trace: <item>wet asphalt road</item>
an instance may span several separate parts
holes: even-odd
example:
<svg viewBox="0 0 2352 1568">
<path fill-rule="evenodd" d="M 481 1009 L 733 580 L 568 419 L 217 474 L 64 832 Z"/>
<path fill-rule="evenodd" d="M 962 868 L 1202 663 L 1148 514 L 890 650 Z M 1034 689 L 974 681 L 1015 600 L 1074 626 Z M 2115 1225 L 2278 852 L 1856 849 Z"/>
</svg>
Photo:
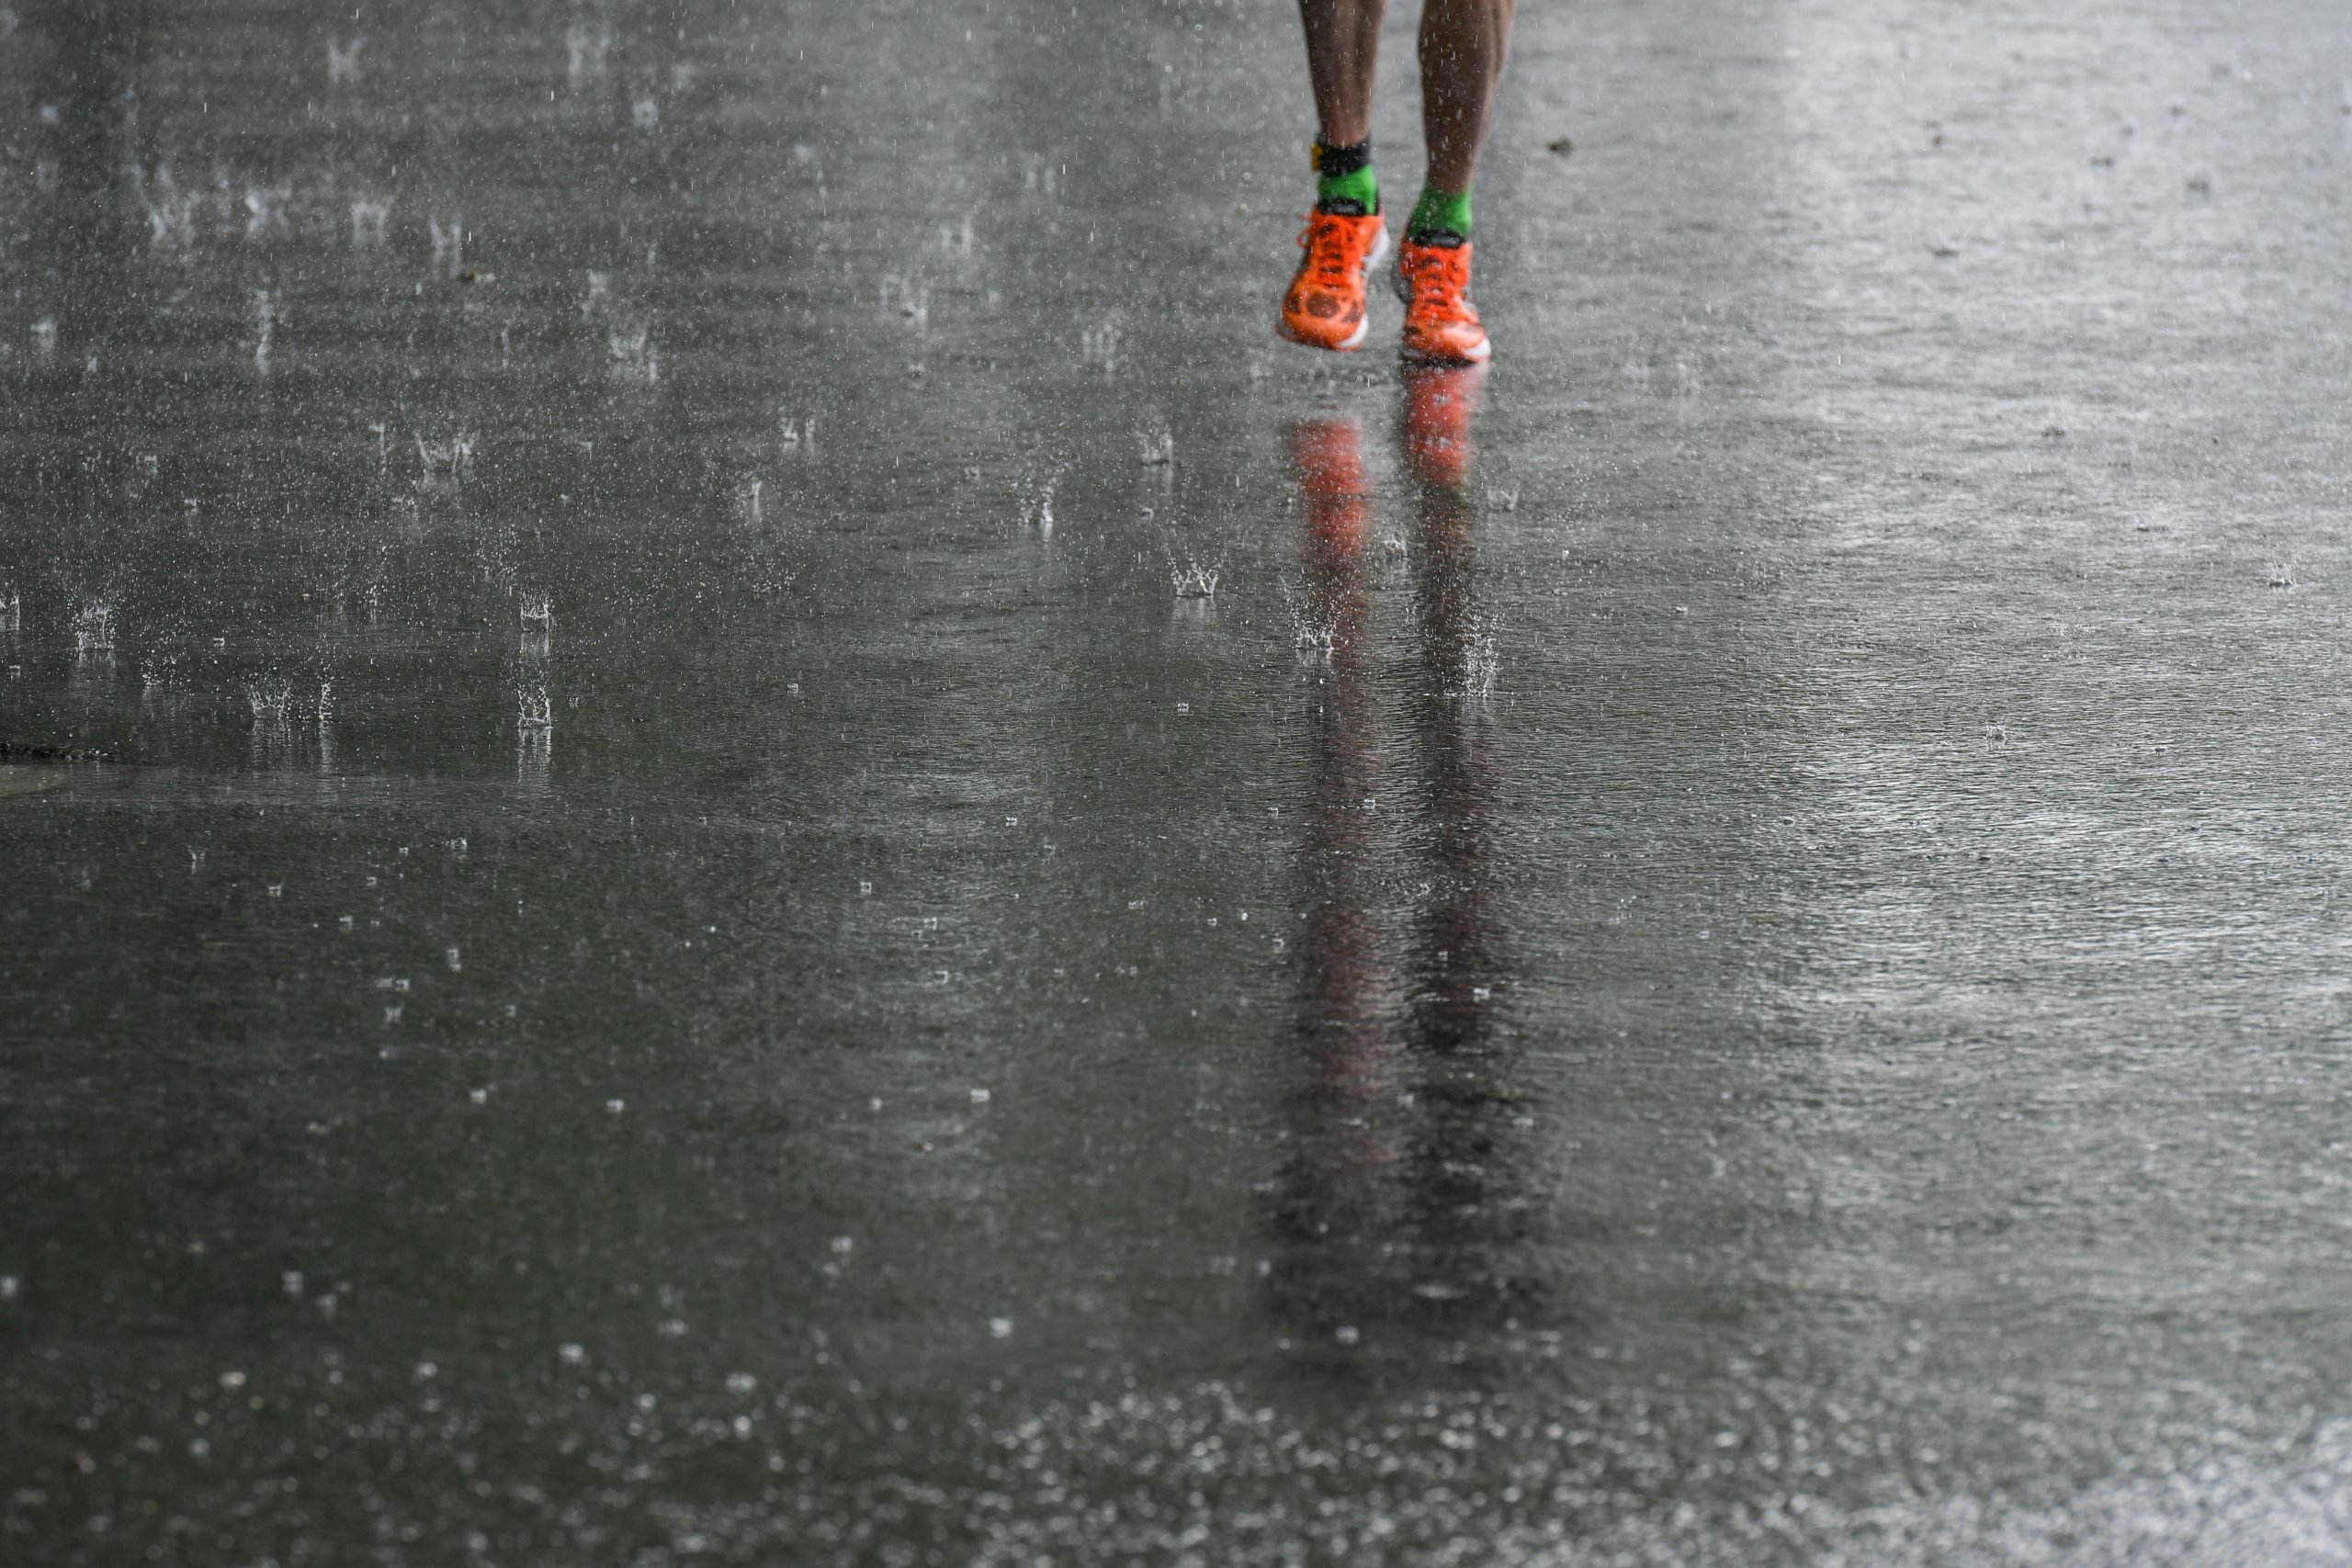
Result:
<svg viewBox="0 0 2352 1568">
<path fill-rule="evenodd" d="M 0 1556 L 25 1563 L 2319 1564 L 2352 1562 L 2352 1182 L 2346 574 L 2352 17 L 2326 3 L 1589 5 L 1525 14 L 1477 204 L 1489 373 L 1404 375 L 1385 351 L 1317 361 L 1271 339 L 1312 131 L 1292 12 L 1263 4 L 548 5 L 19 5 L 0 31 L 0 743 L 114 760 L 0 759 Z M 1392 200 L 1415 188 L 1409 6 L 1396 6 L 1378 138 Z"/>
</svg>

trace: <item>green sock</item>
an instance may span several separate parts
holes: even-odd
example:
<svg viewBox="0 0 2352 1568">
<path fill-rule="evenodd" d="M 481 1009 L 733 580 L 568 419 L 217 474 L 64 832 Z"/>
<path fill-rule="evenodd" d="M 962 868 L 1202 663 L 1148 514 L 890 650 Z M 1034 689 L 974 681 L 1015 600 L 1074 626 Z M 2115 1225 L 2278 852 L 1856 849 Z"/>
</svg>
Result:
<svg viewBox="0 0 2352 1568">
<path fill-rule="evenodd" d="M 1340 210 L 1330 204 L 1339 201 L 1354 202 L 1360 209 L 1358 216 L 1373 214 L 1378 210 L 1377 185 L 1374 171 L 1368 164 L 1344 175 L 1317 177 L 1317 207 L 1326 211 Z"/>
<path fill-rule="evenodd" d="M 1367 216 L 1379 211 L 1376 176 L 1371 164 L 1371 143 L 1369 140 L 1341 147 L 1316 143 L 1314 160 L 1317 174 L 1317 209 L 1326 212 L 1340 212 L 1354 216 Z"/>
<path fill-rule="evenodd" d="M 1421 194 L 1411 213 L 1408 226 L 1408 239 L 1415 243 L 1460 243 L 1468 242 L 1472 227 L 1471 197 L 1468 189 L 1456 193 L 1443 192 L 1429 186 Z"/>
</svg>

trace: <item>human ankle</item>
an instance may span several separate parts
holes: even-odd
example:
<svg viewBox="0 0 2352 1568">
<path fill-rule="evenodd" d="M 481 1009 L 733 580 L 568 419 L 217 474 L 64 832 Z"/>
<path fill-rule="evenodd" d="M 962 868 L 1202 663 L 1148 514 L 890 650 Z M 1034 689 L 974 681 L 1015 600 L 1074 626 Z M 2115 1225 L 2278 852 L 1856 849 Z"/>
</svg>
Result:
<svg viewBox="0 0 2352 1568">
<path fill-rule="evenodd" d="M 1371 164 L 1372 145 L 1369 137 L 1353 143 L 1334 146 L 1318 139 L 1313 145 L 1312 159 L 1317 176 L 1317 211 L 1362 217 L 1379 212 L 1377 181 Z"/>
<path fill-rule="evenodd" d="M 1468 242 L 1472 228 L 1471 197 L 1468 188 L 1456 192 L 1446 192 L 1430 186 L 1422 191 L 1408 220 L 1407 236 L 1410 243 L 1458 246 Z"/>
</svg>

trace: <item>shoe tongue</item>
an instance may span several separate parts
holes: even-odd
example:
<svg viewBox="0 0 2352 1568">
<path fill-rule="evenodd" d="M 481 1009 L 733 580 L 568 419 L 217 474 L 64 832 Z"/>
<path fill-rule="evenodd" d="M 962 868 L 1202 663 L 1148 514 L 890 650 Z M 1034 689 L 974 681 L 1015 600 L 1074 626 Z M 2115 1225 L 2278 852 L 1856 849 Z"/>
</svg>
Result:
<svg viewBox="0 0 2352 1568">
<path fill-rule="evenodd" d="M 1467 243 L 1466 236 L 1448 231 L 1430 231 L 1410 235 L 1412 243 L 1447 249 L 1460 248 Z"/>
<path fill-rule="evenodd" d="M 1320 213 L 1357 218 L 1367 216 L 1368 212 L 1364 203 L 1351 197 L 1333 197 L 1318 200 L 1315 209 Z"/>
</svg>

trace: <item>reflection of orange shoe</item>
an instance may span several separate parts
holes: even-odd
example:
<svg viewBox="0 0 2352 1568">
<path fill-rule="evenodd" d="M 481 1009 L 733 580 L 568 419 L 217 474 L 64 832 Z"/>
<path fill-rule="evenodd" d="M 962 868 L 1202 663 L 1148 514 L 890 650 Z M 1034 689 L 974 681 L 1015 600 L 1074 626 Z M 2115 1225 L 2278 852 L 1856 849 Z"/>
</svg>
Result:
<svg viewBox="0 0 2352 1568">
<path fill-rule="evenodd" d="M 1310 212 L 1298 242 L 1305 254 L 1283 299 L 1278 328 L 1280 334 L 1294 343 L 1344 353 L 1360 348 L 1367 334 L 1366 276 L 1387 253 L 1388 240 L 1384 219 L 1376 213 L 1360 217 L 1333 213 Z"/>
<path fill-rule="evenodd" d="M 1306 505 L 1310 553 L 1328 567 L 1352 558 L 1369 525 L 1369 495 L 1359 426 L 1351 417 L 1305 419 L 1292 425 L 1288 434 L 1288 455 Z"/>
<path fill-rule="evenodd" d="M 1472 245 L 1466 242 L 1452 246 L 1416 243 L 1408 240 L 1399 251 L 1396 281 L 1407 306 L 1402 351 L 1408 359 L 1447 364 L 1474 364 L 1487 361 L 1491 351 L 1488 337 L 1469 298 Z"/>
<path fill-rule="evenodd" d="M 1409 470 L 1422 482 L 1458 487 L 1466 478 L 1471 456 L 1470 425 L 1487 367 L 1478 364 L 1426 364 L 1408 367 L 1404 371 L 1403 446 Z"/>
</svg>

